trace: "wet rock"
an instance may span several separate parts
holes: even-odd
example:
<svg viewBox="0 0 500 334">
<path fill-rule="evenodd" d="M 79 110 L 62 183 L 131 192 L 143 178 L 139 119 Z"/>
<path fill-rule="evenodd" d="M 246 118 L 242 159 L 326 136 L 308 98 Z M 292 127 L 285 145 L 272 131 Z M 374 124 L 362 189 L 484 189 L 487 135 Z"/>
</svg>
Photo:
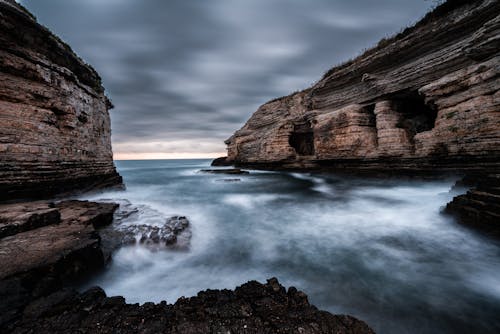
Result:
<svg viewBox="0 0 500 334">
<path fill-rule="evenodd" d="M 287 290 L 273 277 L 265 285 L 252 280 L 233 290 L 208 290 L 200 292 L 195 297 L 181 298 L 174 304 L 164 303 L 126 304 L 122 297 L 107 297 L 100 288 L 93 288 L 81 294 L 70 291 L 61 291 L 35 301 L 29 304 L 23 316 L 6 332 L 19 333 L 31 332 L 64 333 L 72 332 L 85 333 L 254 333 L 304 333 L 369 334 L 374 333 L 365 323 L 353 317 L 342 315 L 333 315 L 310 305 L 305 294 L 292 287 Z"/>
<path fill-rule="evenodd" d="M 12 235 L 48 225 L 60 223 L 61 217 L 60 212 L 58 209 L 51 207 L 50 203 L 44 202 L 33 202 L 29 203 L 21 203 L 2 205 L 0 207 L 0 239 Z"/>
<path fill-rule="evenodd" d="M 473 187 L 467 193 L 454 197 L 452 201 L 446 205 L 445 212 L 456 216 L 459 222 L 465 225 L 482 230 L 496 237 L 500 237 L 500 174 L 491 173 L 486 175 L 467 175 L 461 183 L 466 184 Z"/>
<path fill-rule="evenodd" d="M 24 214 L 28 214 L 31 206 L 35 216 L 41 211 L 46 212 L 57 209 L 57 219 L 49 220 L 43 220 L 44 224 L 38 225 L 30 225 L 30 230 L 19 230 L 14 234 L 0 239 L 0 297 L 3 301 L 0 305 L 0 328 L 18 317 L 21 310 L 30 301 L 58 290 L 66 284 L 72 283 L 102 268 L 109 257 L 101 248 L 100 239 L 95 227 L 111 223 L 116 205 L 81 201 L 68 201 L 54 204 L 41 202 L 17 204 L 14 208 L 22 208 Z M 13 205 L 0 205 L 0 212 L 8 212 L 7 217 L 11 216 Z M 0 218 L 5 222 L 8 219 L 0 214 Z"/>
<path fill-rule="evenodd" d="M 121 235 L 121 243 L 129 245 L 138 243 L 150 246 L 163 246 L 179 248 L 185 248 L 189 247 L 189 243 L 191 236 L 191 232 L 189 229 L 189 222 L 185 216 L 175 216 L 167 218 L 163 226 L 155 226 L 143 224 L 139 225 L 125 225 L 116 227 Z"/>
<path fill-rule="evenodd" d="M 211 164 L 211 166 L 231 166 L 232 164 L 231 162 L 227 161 L 227 158 L 225 157 L 221 157 L 214 159 Z"/>
</svg>

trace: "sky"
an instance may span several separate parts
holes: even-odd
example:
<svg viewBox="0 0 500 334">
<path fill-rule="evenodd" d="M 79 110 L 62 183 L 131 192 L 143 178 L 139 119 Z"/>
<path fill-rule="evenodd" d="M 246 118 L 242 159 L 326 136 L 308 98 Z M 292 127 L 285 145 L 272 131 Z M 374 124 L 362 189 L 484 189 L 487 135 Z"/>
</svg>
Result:
<svg viewBox="0 0 500 334">
<path fill-rule="evenodd" d="M 111 112 L 114 159 L 196 158 L 226 155 L 224 141 L 240 128 L 258 107 L 270 99 L 309 87 L 330 68 L 360 54 L 362 50 L 375 45 L 379 39 L 396 33 L 415 22 L 437 3 L 430 0 L 180 0 L 20 0 L 40 21 L 69 44 L 77 54 L 96 69 L 102 77 L 104 86 L 115 107 Z"/>
</svg>

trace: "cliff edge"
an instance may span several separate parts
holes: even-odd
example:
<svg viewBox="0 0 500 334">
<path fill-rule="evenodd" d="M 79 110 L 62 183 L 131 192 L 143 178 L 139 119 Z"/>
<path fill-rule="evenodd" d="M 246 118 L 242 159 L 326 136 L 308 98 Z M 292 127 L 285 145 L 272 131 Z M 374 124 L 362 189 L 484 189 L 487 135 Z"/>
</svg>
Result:
<svg viewBox="0 0 500 334">
<path fill-rule="evenodd" d="M 500 2 L 493 0 L 474 1 L 448 1 L 435 9 L 414 26 L 389 39 L 384 40 L 355 59 L 330 70 L 311 88 L 266 103 L 255 112 L 243 127 L 227 140 L 228 156 L 223 163 L 280 168 L 334 168 L 357 170 L 369 169 L 386 170 L 483 170 L 497 169 L 500 164 L 500 55 Z"/>
<path fill-rule="evenodd" d="M 98 187 L 120 185 L 122 181 L 114 166 L 112 156 L 110 120 L 108 111 L 112 106 L 105 94 L 99 76 L 95 70 L 83 61 L 63 42 L 46 28 L 37 23 L 33 16 L 14 1 L 0 0 L 0 200 L 43 197 L 67 191 L 88 190 Z"/>
</svg>

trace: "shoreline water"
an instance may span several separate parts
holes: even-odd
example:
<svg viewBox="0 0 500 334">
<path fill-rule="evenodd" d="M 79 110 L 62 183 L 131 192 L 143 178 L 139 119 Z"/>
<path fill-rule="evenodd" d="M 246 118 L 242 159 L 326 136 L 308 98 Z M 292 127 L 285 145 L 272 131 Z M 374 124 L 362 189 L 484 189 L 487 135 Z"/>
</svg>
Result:
<svg viewBox="0 0 500 334">
<path fill-rule="evenodd" d="M 186 215 L 191 222 L 193 235 L 189 251 L 153 251 L 141 246 L 126 247 L 119 250 L 107 271 L 89 283 L 101 285 L 108 293 L 123 295 L 130 302 L 174 300 L 181 296 L 189 296 L 207 288 L 232 288 L 249 279 L 261 280 L 276 275 L 284 285 L 295 286 L 307 292 L 312 303 L 333 313 L 348 313 L 365 320 L 378 331 L 386 333 L 400 332 L 418 322 L 423 324 L 422 333 L 438 330 L 450 333 L 464 327 L 493 333 L 500 324 L 486 323 L 500 307 L 500 297 L 495 288 L 498 276 L 494 264 L 500 255 L 498 242 L 460 225 L 451 217 L 441 213 L 443 207 L 457 192 L 449 193 L 456 179 L 436 181 L 384 180 L 279 172 L 253 171 L 248 175 L 238 175 L 240 182 L 222 182 L 223 176 L 198 173 L 200 169 L 207 168 L 208 160 L 116 162 L 128 186 L 126 192 L 108 192 L 83 198 L 112 200 L 125 198 L 135 205 L 143 205 L 164 217 L 171 215 Z M 436 314 L 445 321 L 435 321 Z"/>
</svg>

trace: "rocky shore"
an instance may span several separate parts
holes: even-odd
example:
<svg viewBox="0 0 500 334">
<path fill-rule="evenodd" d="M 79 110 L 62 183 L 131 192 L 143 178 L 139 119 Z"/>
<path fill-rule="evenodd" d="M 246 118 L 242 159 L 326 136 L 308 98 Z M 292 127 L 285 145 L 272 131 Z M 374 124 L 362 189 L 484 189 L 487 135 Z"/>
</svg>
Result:
<svg viewBox="0 0 500 334">
<path fill-rule="evenodd" d="M 446 212 L 454 214 L 463 223 L 495 233 L 500 229 L 500 198 L 498 194 L 498 174 L 500 170 L 500 3 L 494 0 L 462 1 L 449 0 L 440 5 L 415 24 L 395 36 L 383 39 L 375 46 L 354 59 L 331 69 L 311 88 L 266 102 L 253 114 L 243 127 L 226 140 L 228 155 L 214 160 L 212 165 L 267 169 L 345 173 L 362 175 L 427 177 L 431 175 L 465 175 L 472 190 L 448 204 Z"/>
<path fill-rule="evenodd" d="M 308 303 L 306 295 L 292 287 L 287 290 L 274 279 L 269 279 L 266 285 L 251 281 L 233 290 L 208 290 L 200 293 L 195 297 L 179 299 L 175 304 L 160 303 L 126 304 L 123 297 L 107 297 L 102 289 L 96 287 L 80 294 L 73 287 L 88 276 L 104 268 L 111 255 L 110 251 L 121 241 L 108 237 L 104 242 L 100 236 L 101 230 L 112 223 L 117 204 L 79 201 L 63 201 L 58 203 L 44 202 L 35 202 L 0 205 L 0 262 L 2 266 L 0 273 L 0 333 L 66 333 L 70 332 L 87 333 L 208 333 L 374 333 L 365 323 L 352 317 L 335 315 L 317 309 Z M 166 220 L 165 230 L 181 232 L 189 225 L 184 216 Z M 152 229 L 146 238 L 155 244 Z M 162 237 L 158 230 L 158 244 Z"/>
<path fill-rule="evenodd" d="M 117 205 L 113 204 L 72 201 L 64 201 L 58 203 L 36 202 L 0 205 L 0 220 L 3 232 L 0 241 L 0 262 L 2 266 L 0 273 L 0 294 L 2 301 L 0 308 L 0 328 L 5 328 L 21 317 L 24 308 L 32 301 L 45 296 L 94 272 L 103 268 L 111 254 L 103 252 L 99 236 L 95 229 L 111 223 Z"/>
<path fill-rule="evenodd" d="M 304 333 L 367 334 L 374 333 L 366 324 L 350 316 L 340 316 L 321 311 L 310 305 L 305 294 L 293 288 L 286 290 L 274 278 L 263 284 L 253 281 L 244 284 L 233 291 L 227 290 L 208 290 L 201 292 L 195 297 L 179 299 L 175 304 L 160 303 L 126 304 L 123 297 L 107 297 L 101 288 L 93 288 L 83 293 L 68 289 L 64 289 L 45 297 L 32 302 L 25 309 L 22 317 L 9 332 L 14 333 L 157 333 L 282 333 Z"/>
</svg>

